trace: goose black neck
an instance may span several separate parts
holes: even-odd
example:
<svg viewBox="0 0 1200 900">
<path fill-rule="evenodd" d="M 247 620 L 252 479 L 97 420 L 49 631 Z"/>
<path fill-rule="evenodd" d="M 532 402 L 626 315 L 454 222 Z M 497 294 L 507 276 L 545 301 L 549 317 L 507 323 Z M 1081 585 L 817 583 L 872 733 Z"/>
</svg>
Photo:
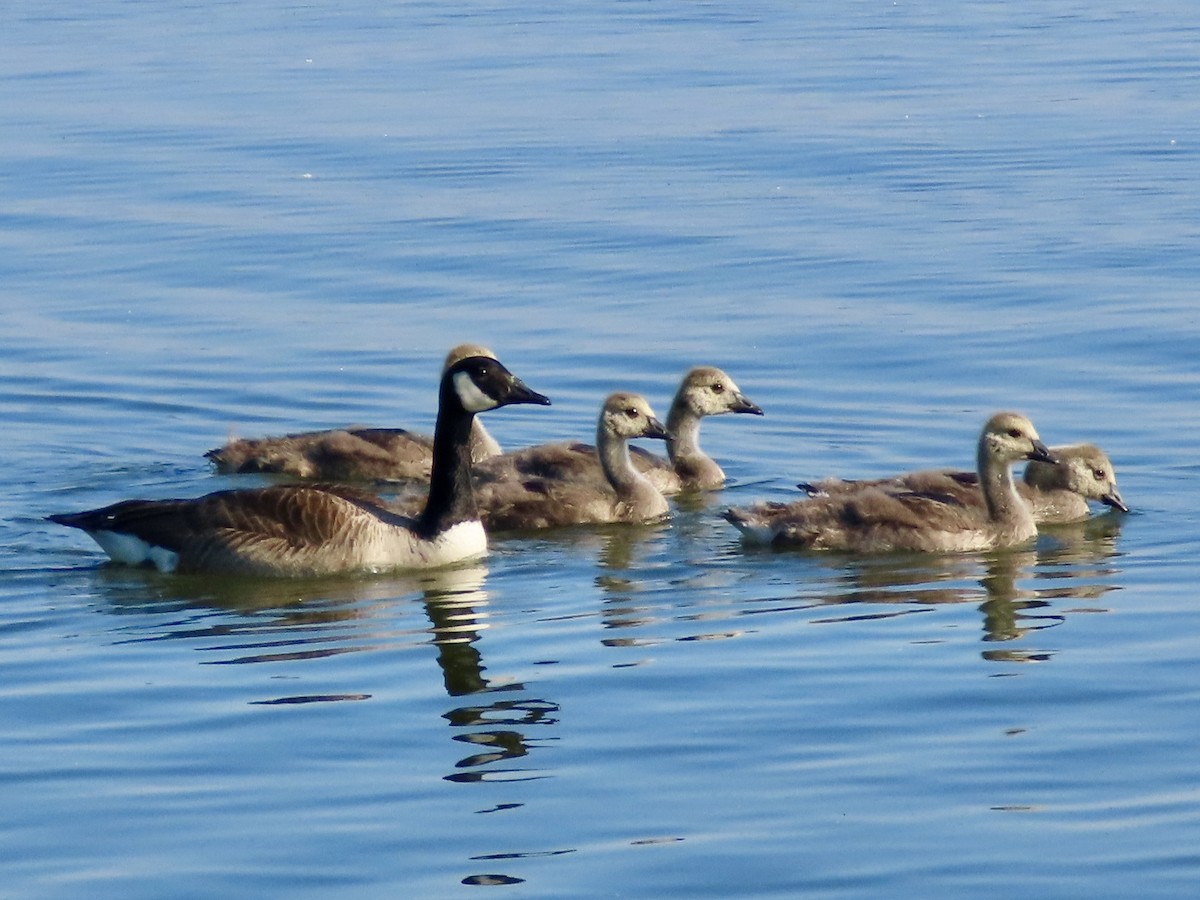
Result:
<svg viewBox="0 0 1200 900">
<path fill-rule="evenodd" d="M 474 414 L 463 409 L 456 399 L 443 395 L 435 428 L 430 489 L 425 507 L 417 522 L 418 531 L 427 536 L 432 536 L 458 523 L 479 519 L 472 484 L 470 437 Z"/>
</svg>

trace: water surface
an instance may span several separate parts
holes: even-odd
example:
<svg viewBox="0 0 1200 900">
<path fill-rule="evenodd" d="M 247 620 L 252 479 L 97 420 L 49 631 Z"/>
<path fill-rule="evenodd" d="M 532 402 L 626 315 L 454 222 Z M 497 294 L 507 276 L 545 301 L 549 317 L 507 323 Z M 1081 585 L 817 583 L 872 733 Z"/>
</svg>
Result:
<svg viewBox="0 0 1200 900">
<path fill-rule="evenodd" d="M 100 2 L 72 11 L 19 2 L 0 13 L 1 37 L 0 392 L 5 577 L 0 582 L 0 768 L 5 892 L 14 896 L 576 896 L 1181 896 L 1199 877 L 1197 564 L 1198 232 L 1197 28 L 1189 4 L 1160 2 L 1119 9 L 1083 4 L 597 4 L 205 5 Z M 164 576 L 109 567 L 89 540 L 42 517 L 135 496 L 190 496 L 256 480 L 214 476 L 201 454 L 229 437 L 360 423 L 431 428 L 436 370 L 448 347 L 482 340 L 555 406 L 491 413 L 488 424 L 505 445 L 590 435 L 601 397 L 615 389 L 641 390 L 663 414 L 682 372 L 697 362 L 723 366 L 768 415 L 711 421 L 704 442 L 732 477 L 725 492 L 677 504 L 669 525 L 499 538 L 486 562 L 451 572 L 282 583 Z M 1049 444 L 1093 440 L 1111 453 L 1133 513 L 1046 532 L 1028 549 L 980 556 L 855 558 L 744 551 L 719 510 L 762 497 L 791 497 L 802 478 L 879 475 L 923 465 L 970 466 L 979 425 L 1001 407 L 1028 412 Z"/>
</svg>

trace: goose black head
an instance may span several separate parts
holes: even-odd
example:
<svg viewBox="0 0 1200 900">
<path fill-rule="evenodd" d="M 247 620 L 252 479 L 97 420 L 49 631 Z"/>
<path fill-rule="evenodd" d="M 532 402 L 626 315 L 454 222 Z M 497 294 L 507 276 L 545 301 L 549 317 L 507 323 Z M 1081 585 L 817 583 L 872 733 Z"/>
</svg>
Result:
<svg viewBox="0 0 1200 900">
<path fill-rule="evenodd" d="M 529 388 L 496 359 L 484 356 L 470 356 L 456 362 L 447 368 L 442 383 L 444 392 L 448 391 L 465 412 L 477 413 L 506 405 L 522 403 L 550 405 L 549 398 Z"/>
</svg>

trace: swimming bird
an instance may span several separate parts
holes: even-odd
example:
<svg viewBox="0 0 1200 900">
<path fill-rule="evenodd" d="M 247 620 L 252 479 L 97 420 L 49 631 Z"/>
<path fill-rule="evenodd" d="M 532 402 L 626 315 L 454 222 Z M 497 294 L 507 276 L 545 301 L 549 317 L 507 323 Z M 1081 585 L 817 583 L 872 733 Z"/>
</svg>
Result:
<svg viewBox="0 0 1200 900">
<path fill-rule="evenodd" d="M 1022 495 L 1030 502 L 1035 519 L 1040 524 L 1070 523 L 1086 519 L 1089 515 L 1088 500 L 1094 500 L 1123 512 L 1130 511 L 1118 490 L 1114 467 L 1108 456 L 1097 446 L 1090 443 L 1052 448 L 1051 452 L 1061 460 L 1058 464 L 1035 461 L 1028 462 L 1020 487 Z"/>
<path fill-rule="evenodd" d="M 238 439 L 204 454 L 220 473 L 266 473 L 283 474 L 298 478 L 337 482 L 383 480 L 430 480 L 433 455 L 433 437 L 401 428 L 356 428 L 304 432 L 254 439 Z M 476 462 L 502 452 L 500 446 L 487 430 L 481 420 L 475 419 L 472 425 L 470 444 L 472 460 Z M 473 356 L 496 358 L 491 349 L 470 343 L 454 346 L 444 361 L 442 372 L 460 360 Z"/>
<path fill-rule="evenodd" d="M 634 463 L 665 494 L 692 491 L 717 490 L 725 485 L 726 476 L 720 465 L 701 449 L 699 441 L 701 421 L 705 417 L 731 413 L 763 415 L 763 410 L 745 396 L 731 378 L 718 367 L 699 366 L 687 371 L 669 409 L 667 421 L 667 459 L 639 450 L 634 453 Z"/>
<path fill-rule="evenodd" d="M 729 413 L 763 414 L 762 409 L 748 399 L 728 375 L 716 367 L 699 366 L 686 373 L 672 402 L 667 419 L 667 458 L 636 448 L 631 451 L 632 464 L 648 478 L 661 494 L 670 495 L 686 490 L 711 490 L 724 486 L 725 474 L 719 465 L 701 450 L 699 443 L 700 424 L 704 417 Z M 476 472 L 480 477 L 493 479 L 503 474 L 513 477 L 538 477 L 589 483 L 599 490 L 609 483 L 595 445 L 580 443 L 546 445 L 551 449 L 526 448 L 491 459 Z"/>
<path fill-rule="evenodd" d="M 472 355 L 449 366 L 440 381 L 430 489 L 422 511 L 414 519 L 386 510 L 376 498 L 344 488 L 293 484 L 258 489 L 221 491 L 194 499 L 124 501 L 98 510 L 49 516 L 51 521 L 86 531 L 118 563 L 153 566 L 164 572 L 216 572 L 276 576 L 302 576 L 409 568 L 431 568 L 486 555 L 487 543 L 472 489 L 469 438 L 475 414 L 516 402 L 549 405 L 549 399 L 529 388 L 495 358 Z"/>
<path fill-rule="evenodd" d="M 1092 444 L 1050 447 L 1050 452 L 1058 458 L 1058 462 L 1029 461 L 1025 468 L 1023 480 L 1016 485 L 1019 495 L 1030 507 L 1035 522 L 1039 525 L 1072 523 L 1086 519 L 1090 513 L 1088 501 L 1094 500 L 1123 512 L 1130 511 L 1118 490 L 1114 467 L 1108 456 L 1098 447 Z M 869 487 L 881 487 L 889 491 L 908 490 L 950 494 L 963 504 L 983 505 L 977 473 L 946 470 L 929 470 L 873 480 L 843 480 L 832 478 L 814 482 L 803 482 L 797 485 L 811 495 L 843 495 Z"/>
<path fill-rule="evenodd" d="M 949 493 L 911 489 L 889 490 L 881 486 L 868 486 L 859 490 L 785 503 L 769 503 L 726 511 L 725 518 L 738 528 L 747 542 L 825 550 L 872 552 L 903 550 L 930 552 L 980 551 L 1019 545 L 1035 537 L 1038 530 L 1028 505 L 1018 497 L 1010 466 L 1020 459 L 1056 462 L 1029 419 L 1017 413 L 1004 412 L 993 415 L 985 424 L 977 444 L 977 469 L 983 500 L 981 505 L 965 504 Z"/>
<path fill-rule="evenodd" d="M 553 472 L 555 455 L 576 456 L 579 445 L 565 443 L 542 445 L 492 458 L 477 468 L 476 495 L 482 519 L 488 531 L 535 529 L 583 524 L 652 522 L 666 517 L 669 505 L 659 490 L 631 464 L 628 441 L 637 438 L 670 439 L 645 398 L 635 393 L 617 392 L 605 398 L 597 422 L 594 455 L 605 476 L 605 484 L 596 484 L 589 478 L 574 477 L 569 466 L 556 474 L 524 475 L 527 468 Z M 539 457 L 539 464 L 530 464 L 530 457 Z"/>
</svg>

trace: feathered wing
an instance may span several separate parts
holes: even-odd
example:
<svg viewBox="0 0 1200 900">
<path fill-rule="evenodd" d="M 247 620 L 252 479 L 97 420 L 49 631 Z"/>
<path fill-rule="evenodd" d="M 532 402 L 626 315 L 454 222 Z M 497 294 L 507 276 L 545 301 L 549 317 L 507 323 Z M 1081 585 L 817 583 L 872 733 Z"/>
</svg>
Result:
<svg viewBox="0 0 1200 900">
<path fill-rule="evenodd" d="M 867 487 L 855 492 L 784 503 L 768 503 L 742 510 L 730 510 L 725 517 L 751 538 L 774 545 L 834 550 L 883 551 L 898 549 L 930 550 L 959 549 L 982 541 L 983 507 L 961 502 L 954 494 L 943 491 L 889 491 L 879 487 Z"/>
<path fill-rule="evenodd" d="M 921 493 L 939 493 L 957 497 L 964 503 L 984 502 L 979 487 L 978 473 L 947 470 L 922 470 L 895 476 L 873 479 L 843 479 L 832 477 L 810 482 L 800 482 L 798 487 L 813 496 L 848 496 L 869 488 L 875 488 L 887 491 L 913 491 Z"/>
<path fill-rule="evenodd" d="M 607 481 L 593 445 L 581 442 L 572 442 L 537 446 L 509 452 L 482 462 L 475 467 L 476 483 L 535 478 L 587 483 L 595 487 L 607 486 Z M 681 489 L 680 478 L 669 460 L 638 447 L 630 446 L 630 457 L 636 469 L 647 477 L 660 492 L 666 494 L 678 493 Z"/>
<path fill-rule="evenodd" d="M 563 527 L 575 525 L 642 521 L 629 506 L 621 501 L 611 487 L 568 482 L 546 478 L 523 478 L 480 485 L 475 495 L 485 527 L 493 531 Z"/>
<path fill-rule="evenodd" d="M 580 442 L 562 442 L 531 447 L 509 452 L 489 459 L 475 466 L 474 471 L 475 480 L 478 485 L 506 481 L 518 481 L 530 478 L 585 482 L 596 484 L 607 484 L 606 479 L 597 458 L 595 446 Z"/>
<path fill-rule="evenodd" d="M 131 500 L 86 513 L 55 517 L 55 521 L 92 532 L 106 532 L 132 536 L 148 545 L 162 548 L 178 555 L 177 571 L 217 571 L 267 574 L 330 570 L 333 556 L 355 553 L 355 536 L 380 519 L 393 524 L 412 524 L 377 505 L 369 495 L 344 488 L 282 486 L 248 490 L 224 491 L 189 500 Z"/>
<path fill-rule="evenodd" d="M 216 465 L 218 471 L 228 473 L 260 473 L 283 474 L 299 478 L 319 478 L 335 480 L 383 479 L 405 477 L 429 479 L 432 458 L 432 441 L 430 437 L 403 429 L 363 428 L 306 432 L 271 438 L 237 440 L 204 454 Z"/>
</svg>

